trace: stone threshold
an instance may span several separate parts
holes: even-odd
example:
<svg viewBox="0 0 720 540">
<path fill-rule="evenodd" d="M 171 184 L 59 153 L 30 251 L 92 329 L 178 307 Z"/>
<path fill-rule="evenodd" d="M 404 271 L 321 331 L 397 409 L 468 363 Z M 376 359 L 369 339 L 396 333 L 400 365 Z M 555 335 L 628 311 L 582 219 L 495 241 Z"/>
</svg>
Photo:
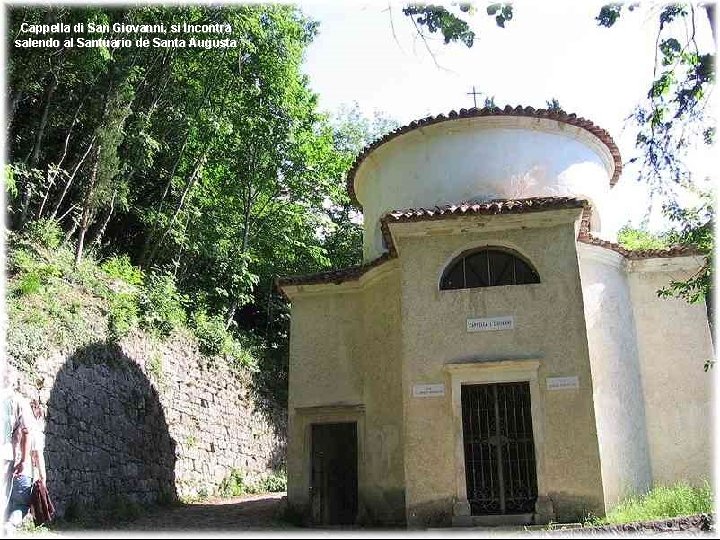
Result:
<svg viewBox="0 0 720 540">
<path fill-rule="evenodd" d="M 529 513 L 523 514 L 508 514 L 464 516 L 458 515 L 452 517 L 452 527 L 492 527 L 521 526 L 532 525 L 534 522 L 534 514 Z"/>
</svg>

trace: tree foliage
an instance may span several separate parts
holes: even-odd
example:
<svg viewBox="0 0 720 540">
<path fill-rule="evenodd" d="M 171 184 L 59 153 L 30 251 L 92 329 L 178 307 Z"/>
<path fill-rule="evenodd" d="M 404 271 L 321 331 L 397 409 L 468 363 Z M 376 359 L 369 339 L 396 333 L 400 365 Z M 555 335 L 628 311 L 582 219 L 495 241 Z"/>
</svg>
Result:
<svg viewBox="0 0 720 540">
<path fill-rule="evenodd" d="M 300 68 L 304 53 L 318 26 L 289 4 L 232 6 L 16 7 L 10 9 L 8 34 L 9 130 L 8 204 L 9 224 L 14 231 L 25 231 L 42 222 L 59 227 L 62 244 L 74 247 L 76 267 L 91 251 L 94 258 L 124 257 L 142 272 L 145 292 L 139 300 L 145 323 L 167 334 L 167 320 L 180 319 L 198 328 L 207 350 L 218 351 L 222 327 L 239 335 L 250 333 L 262 340 L 264 350 L 271 351 L 264 367 L 279 388 L 286 382 L 287 306 L 272 285 L 277 275 L 309 273 L 356 260 L 361 244 L 353 210 L 345 192 L 344 175 L 361 144 L 366 143 L 371 125 L 362 125 L 360 115 L 336 125 L 317 110 L 317 100 Z M 229 23 L 233 32 L 221 37 L 237 40 L 238 48 L 89 48 L 29 49 L 12 47 L 22 22 L 34 24 L 62 23 L 191 24 Z M 208 36 L 194 33 L 183 38 Z"/>
</svg>

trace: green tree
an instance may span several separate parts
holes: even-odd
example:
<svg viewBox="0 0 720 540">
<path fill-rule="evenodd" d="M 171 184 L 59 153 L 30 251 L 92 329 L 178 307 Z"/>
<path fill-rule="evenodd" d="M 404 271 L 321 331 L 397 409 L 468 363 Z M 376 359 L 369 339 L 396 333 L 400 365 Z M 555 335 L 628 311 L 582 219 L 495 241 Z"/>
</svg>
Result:
<svg viewBox="0 0 720 540">
<path fill-rule="evenodd" d="M 228 23 L 233 31 L 221 37 L 236 40 L 237 48 L 82 48 L 53 50 L 16 48 L 8 40 L 11 113 L 8 126 L 11 181 L 7 187 L 11 229 L 19 230 L 48 219 L 62 227 L 65 243 L 74 245 L 77 263 L 91 250 L 97 258 L 123 256 L 141 266 L 153 295 L 145 295 L 142 310 L 164 324 L 162 332 L 167 333 L 186 306 L 194 315 L 195 324 L 220 337 L 219 320 L 236 337 L 261 352 L 267 351 L 260 378 L 276 383 L 269 396 L 282 399 L 286 382 L 287 306 L 271 287 L 277 275 L 313 272 L 346 262 L 346 252 L 359 253 L 359 237 L 349 234 L 344 242 L 338 232 L 357 226 L 336 209 L 345 202 L 343 176 L 351 161 L 347 150 L 336 143 L 336 131 L 328 119 L 317 111 L 317 100 L 301 70 L 303 54 L 316 32 L 316 25 L 291 5 L 245 5 L 216 7 L 188 6 L 10 8 L 8 36 L 18 36 L 21 23 L 65 22 L 199 24 Z"/>
</svg>

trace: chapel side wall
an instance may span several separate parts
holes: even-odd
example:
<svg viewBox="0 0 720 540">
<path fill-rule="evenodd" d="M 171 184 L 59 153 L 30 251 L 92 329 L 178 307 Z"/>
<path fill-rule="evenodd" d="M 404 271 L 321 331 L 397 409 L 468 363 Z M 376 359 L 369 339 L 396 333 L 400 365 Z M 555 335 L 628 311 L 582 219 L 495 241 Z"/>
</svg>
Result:
<svg viewBox="0 0 720 540">
<path fill-rule="evenodd" d="M 544 411 L 540 426 L 533 426 L 534 432 L 544 433 L 542 441 L 537 441 L 545 467 L 542 480 L 545 493 L 554 503 L 556 519 L 577 519 L 589 512 L 602 513 L 604 506 L 597 438 L 592 400 L 592 387 L 573 223 L 551 227 L 507 230 L 494 233 L 464 232 L 460 235 L 399 238 L 402 280 L 403 343 L 406 432 L 405 475 L 409 524 L 419 527 L 449 522 L 458 491 L 456 470 L 464 465 L 455 459 L 455 437 L 450 379 L 444 367 L 446 363 L 478 359 L 539 357 L 539 408 Z M 442 271 L 454 256 L 466 249 L 484 245 L 498 245 L 513 248 L 532 261 L 540 274 L 541 284 L 446 291 L 439 291 L 438 284 Z M 466 318 L 502 316 L 514 315 L 516 330 L 467 333 Z M 413 398 L 411 392 L 414 383 L 446 383 L 444 397 Z M 548 391 L 545 378 L 579 376 L 579 390 Z"/>
<path fill-rule="evenodd" d="M 703 368 L 705 361 L 714 357 L 705 307 L 705 303 L 691 304 L 680 298 L 659 298 L 656 291 L 669 285 L 670 280 L 685 280 L 700 267 L 691 258 L 673 258 L 631 262 L 629 280 L 637 329 L 640 362 L 643 384 L 648 438 L 653 482 L 658 485 L 666 485 L 682 480 L 697 484 L 710 479 L 712 469 L 713 439 L 712 373 L 706 373 Z"/>
<path fill-rule="evenodd" d="M 650 461 L 646 431 L 645 408 L 630 288 L 621 255 L 600 247 L 578 244 L 578 249 L 593 386 L 596 420 L 606 507 L 612 507 L 627 495 L 645 492 L 651 482 Z"/>
<path fill-rule="evenodd" d="M 352 294 L 328 294 L 324 295 L 305 295 L 292 298 L 289 361 L 288 430 L 287 470 L 288 478 L 288 503 L 302 512 L 308 512 L 309 503 L 310 461 L 310 441 L 308 424 L 311 420 L 296 409 L 342 404 L 355 405 L 362 403 L 362 379 L 354 361 L 357 328 L 362 324 L 362 314 L 357 296 Z"/>
<path fill-rule="evenodd" d="M 405 484 L 403 450 L 402 380 L 399 273 L 394 271 L 368 285 L 363 293 L 365 323 L 362 344 L 358 351 L 358 361 L 363 373 L 363 396 L 366 407 L 365 416 L 365 458 L 367 483 L 360 495 L 362 506 L 359 517 L 364 524 L 405 524 Z"/>
<path fill-rule="evenodd" d="M 292 304 L 289 386 L 288 493 L 289 504 L 307 513 L 309 503 L 310 449 L 309 425 L 315 421 L 358 421 L 358 521 L 365 524 L 403 524 L 405 519 L 402 417 L 399 317 L 399 287 L 396 273 L 389 272 L 358 291 L 350 293 L 330 292 L 314 295 L 301 295 L 294 298 Z M 349 406 L 360 405 L 363 411 L 352 418 L 340 415 L 336 418 L 327 415 L 327 408 Z M 316 417 L 306 412 L 297 413 L 297 408 L 322 407 L 326 410 Z"/>
</svg>

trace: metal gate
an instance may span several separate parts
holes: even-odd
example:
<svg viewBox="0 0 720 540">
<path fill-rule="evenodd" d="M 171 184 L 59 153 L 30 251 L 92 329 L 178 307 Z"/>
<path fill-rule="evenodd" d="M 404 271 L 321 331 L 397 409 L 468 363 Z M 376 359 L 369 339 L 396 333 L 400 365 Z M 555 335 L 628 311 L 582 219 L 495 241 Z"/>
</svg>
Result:
<svg viewBox="0 0 720 540">
<path fill-rule="evenodd" d="M 472 515 L 533 513 L 537 495 L 537 484 L 530 401 L 530 391 L 528 382 L 515 383 L 463 385 L 461 391 L 466 480 L 468 500 Z"/>
</svg>

